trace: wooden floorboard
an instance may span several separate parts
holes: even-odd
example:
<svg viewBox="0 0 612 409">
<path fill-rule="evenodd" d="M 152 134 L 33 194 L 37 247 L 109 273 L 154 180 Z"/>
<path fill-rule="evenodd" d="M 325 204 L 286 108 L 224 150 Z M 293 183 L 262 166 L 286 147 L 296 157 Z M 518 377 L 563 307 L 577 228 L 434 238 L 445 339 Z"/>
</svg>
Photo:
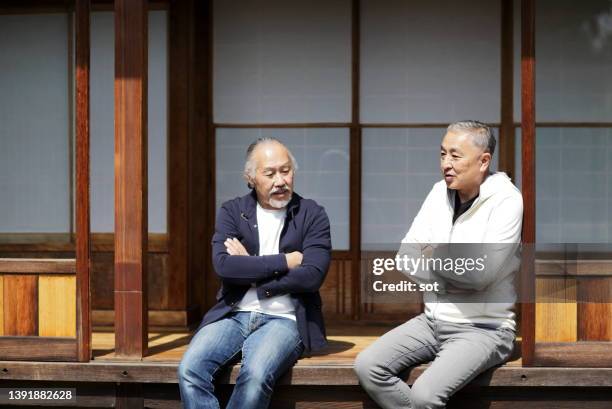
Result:
<svg viewBox="0 0 612 409">
<path fill-rule="evenodd" d="M 312 356 L 303 358 L 298 361 L 297 366 L 352 365 L 357 355 L 363 350 L 391 328 L 386 326 L 338 325 L 328 329 L 328 347 Z M 188 332 L 151 332 L 149 336 L 149 354 L 142 360 L 146 362 L 179 362 L 187 348 L 192 334 Z M 114 355 L 114 332 L 94 332 L 92 340 L 94 359 L 101 362 L 123 361 Z M 520 357 L 517 353 L 521 351 L 518 345 L 515 349 L 515 355 L 507 365 L 521 367 Z"/>
<path fill-rule="evenodd" d="M 299 361 L 300 365 L 343 364 L 349 364 L 353 362 L 358 353 L 364 349 L 390 328 L 388 327 L 347 327 L 335 327 L 330 329 L 328 337 L 329 344 L 326 349 L 309 358 L 303 358 Z M 149 334 L 149 353 L 143 360 L 149 362 L 179 362 L 187 348 L 191 337 L 191 333 L 185 332 L 177 332 L 169 333 L 155 332 Z M 113 361 L 117 360 L 114 353 L 114 332 L 94 332 L 93 337 L 93 351 L 95 360 L 106 361 Z M 361 335 L 353 335 L 357 332 Z"/>
</svg>

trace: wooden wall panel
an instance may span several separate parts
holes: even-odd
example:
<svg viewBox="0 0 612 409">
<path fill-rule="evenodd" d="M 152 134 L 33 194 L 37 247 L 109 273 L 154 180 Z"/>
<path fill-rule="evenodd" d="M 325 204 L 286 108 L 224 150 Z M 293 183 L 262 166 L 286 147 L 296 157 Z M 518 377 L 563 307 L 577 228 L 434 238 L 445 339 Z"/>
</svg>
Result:
<svg viewBox="0 0 612 409">
<path fill-rule="evenodd" d="M 593 301 L 588 303 L 580 303 L 578 306 L 578 339 L 582 341 L 612 341 L 612 303 L 606 301 L 612 300 L 612 277 L 591 277 L 587 278 L 579 278 L 578 285 L 578 289 L 579 299 Z"/>
<path fill-rule="evenodd" d="M 21 336 L 38 335 L 38 315 L 37 310 L 38 304 L 37 300 L 38 286 L 38 277 L 35 275 L 5 275 L 3 288 L 4 292 L 4 335 Z"/>
<path fill-rule="evenodd" d="M 351 284 L 352 286 L 351 273 L 351 260 L 339 259 L 332 261 L 326 278 L 320 290 L 323 303 L 323 312 L 326 318 L 349 318 L 352 313 L 351 297 L 352 293 Z"/>
<path fill-rule="evenodd" d="M 76 275 L 41 275 L 39 278 L 38 304 L 39 336 L 52 337 L 76 337 Z"/>
<path fill-rule="evenodd" d="M 147 257 L 148 261 L 147 267 L 148 273 L 147 285 L 148 291 L 148 308 L 156 310 L 162 310 L 169 309 L 170 299 L 180 296 L 179 294 L 168 293 L 169 284 L 173 277 L 170 265 L 168 253 L 148 253 Z M 91 288 L 92 292 L 92 310 L 109 310 L 114 308 L 114 296 L 113 292 L 114 284 L 114 253 L 92 253 L 93 264 L 91 276 L 92 282 Z"/>
<path fill-rule="evenodd" d="M 4 335 L 4 290 L 3 292 L 4 276 L 0 274 L 0 336 Z"/>
<path fill-rule="evenodd" d="M 577 316 L 576 291 L 576 280 L 572 279 L 548 277 L 544 278 L 536 278 L 536 299 L 537 303 L 535 309 L 535 338 L 536 342 L 573 342 L 577 341 Z"/>
<path fill-rule="evenodd" d="M 91 290 L 91 307 L 93 310 L 100 309 L 114 309 L 114 253 L 109 253 L 105 252 L 103 253 L 92 253 Z"/>
<path fill-rule="evenodd" d="M 149 309 L 162 310 L 181 309 L 171 307 L 177 304 L 177 300 L 185 296 L 185 292 L 172 285 L 173 281 L 177 279 L 175 273 L 169 264 L 169 254 L 149 254 L 147 258 L 147 304 Z"/>
<path fill-rule="evenodd" d="M 353 316 L 355 313 L 353 306 L 353 295 L 354 277 L 352 271 L 352 267 L 353 265 L 351 260 L 344 260 L 340 263 L 342 263 L 344 272 L 343 277 L 342 283 L 343 293 L 341 294 L 340 305 L 340 313 L 350 315 L 348 316 Z"/>
</svg>

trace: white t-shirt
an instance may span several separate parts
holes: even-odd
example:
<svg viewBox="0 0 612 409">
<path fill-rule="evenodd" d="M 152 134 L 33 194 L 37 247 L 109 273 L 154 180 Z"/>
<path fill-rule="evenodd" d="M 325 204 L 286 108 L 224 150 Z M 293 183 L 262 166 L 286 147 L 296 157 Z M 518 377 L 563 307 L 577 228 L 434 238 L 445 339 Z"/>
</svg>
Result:
<svg viewBox="0 0 612 409">
<path fill-rule="evenodd" d="M 259 256 L 279 254 L 279 246 L 280 236 L 283 229 L 286 213 L 286 209 L 272 210 L 264 209 L 257 203 L 257 227 L 259 238 Z M 236 307 L 236 311 L 255 311 L 272 315 L 280 316 L 295 320 L 295 309 L 290 295 L 281 295 L 259 300 L 255 285 L 253 284 Z"/>
</svg>

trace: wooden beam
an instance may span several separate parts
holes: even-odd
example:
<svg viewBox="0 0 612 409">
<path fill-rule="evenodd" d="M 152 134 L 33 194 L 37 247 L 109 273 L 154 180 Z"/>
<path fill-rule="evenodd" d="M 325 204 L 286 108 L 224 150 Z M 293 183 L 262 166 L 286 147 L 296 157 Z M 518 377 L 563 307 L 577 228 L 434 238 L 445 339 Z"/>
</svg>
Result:
<svg viewBox="0 0 612 409">
<path fill-rule="evenodd" d="M 64 233 L 4 233 L 0 235 L 0 253 L 57 252 L 72 252 L 77 250 L 74 242 L 77 238 Z M 114 252 L 114 243 L 115 237 L 114 233 L 94 233 L 90 234 L 91 250 L 94 252 Z M 148 238 L 148 249 L 149 253 L 164 253 L 168 252 L 168 234 L 164 233 L 149 233 Z"/>
<path fill-rule="evenodd" d="M 521 65 L 522 141 L 522 191 L 524 206 L 522 240 L 526 245 L 523 250 L 523 260 L 521 268 L 521 293 L 525 300 L 535 300 L 535 268 L 534 259 L 536 211 L 535 182 L 535 121 L 536 117 L 535 94 L 535 0 L 522 0 L 522 32 Z M 531 366 L 534 362 L 535 332 L 535 307 L 534 302 L 523 302 L 522 307 L 522 313 L 521 334 L 523 339 L 522 348 L 522 358 L 524 366 Z"/>
<path fill-rule="evenodd" d="M 236 129 L 245 128 L 251 129 L 268 128 L 282 129 L 291 128 L 346 128 L 350 127 L 353 123 L 248 123 L 240 124 L 220 123 L 216 123 L 212 125 L 215 128 L 238 128 Z"/>
<path fill-rule="evenodd" d="M 200 304 L 202 313 L 216 302 L 215 296 L 219 285 L 219 281 L 212 267 L 210 244 L 214 230 L 216 214 L 216 180 L 215 128 L 213 124 L 213 97 L 212 92 L 213 74 L 212 65 L 213 43 L 213 0 L 195 1 L 193 15 L 193 62 L 192 66 L 193 90 L 193 103 L 192 130 L 190 150 L 190 180 L 189 211 L 191 218 L 189 235 L 190 251 L 189 260 L 191 293 L 189 299 Z"/>
<path fill-rule="evenodd" d="M 359 0 L 352 0 L 351 5 L 351 71 L 351 121 L 349 154 L 350 158 L 349 171 L 350 178 L 349 189 L 350 208 L 349 212 L 349 250 L 352 256 L 351 260 L 352 266 L 350 284 L 351 298 L 350 313 L 353 319 L 359 319 L 362 311 L 359 271 L 361 256 L 361 222 L 362 182 L 361 178 L 362 166 L 362 130 L 360 124 L 360 49 L 361 45 L 360 28 L 361 21 Z"/>
<path fill-rule="evenodd" d="M 16 336 L 8 336 L 0 338 L 0 359 L 5 360 L 36 361 L 75 361 L 77 354 L 77 343 L 75 338 L 58 337 Z"/>
<path fill-rule="evenodd" d="M 191 37 L 190 23 L 193 17 L 193 0 L 170 2 L 169 19 L 169 107 L 168 182 L 168 240 L 170 281 L 166 287 L 166 305 L 162 307 L 170 309 L 184 309 L 188 308 L 189 274 L 189 242 L 188 238 L 190 216 L 188 212 L 190 180 L 189 173 L 189 157 L 191 109 L 191 100 L 190 96 L 192 83 L 190 64 L 192 55 L 191 50 Z"/>
<path fill-rule="evenodd" d="M 4 12 L 9 13 L 40 13 L 42 12 L 51 13 L 71 11 L 76 8 L 73 0 L 3 0 L 0 3 L 0 15 Z M 93 11 L 113 11 L 113 6 L 114 0 L 91 0 L 90 3 L 93 7 Z M 164 10 L 169 8 L 170 0 L 148 0 L 148 10 Z"/>
<path fill-rule="evenodd" d="M 500 170 L 505 171 L 513 180 L 515 175 L 515 140 L 514 117 L 514 42 L 514 38 L 513 0 L 501 0 L 501 123 L 499 131 L 499 166 Z"/>
<path fill-rule="evenodd" d="M 92 361 L 87 363 L 29 362 L 0 362 L 0 381 L 14 380 L 41 381 L 46 380 L 88 382 L 177 384 L 178 380 L 177 375 L 178 362 L 108 362 Z M 469 385 L 499 387 L 612 387 L 612 368 L 528 368 L 501 366 L 489 370 L 475 378 Z M 352 364 L 332 365 L 303 365 L 298 364 L 278 380 L 277 385 L 330 386 L 358 386 L 358 380 Z M 234 365 L 219 373 L 218 384 L 231 384 L 235 382 L 241 366 Z M 405 380 L 411 385 L 427 369 L 429 365 L 420 365 L 412 369 Z"/>
<path fill-rule="evenodd" d="M 555 343 L 535 343 L 534 365 L 546 367 L 567 367 L 590 368 L 612 368 L 612 349 L 609 342 L 585 342 Z"/>
<path fill-rule="evenodd" d="M 0 274 L 0 336 L 4 336 L 4 276 Z"/>
<path fill-rule="evenodd" d="M 612 128 L 612 122 L 536 122 L 536 127 L 549 128 L 557 128 L 561 127 L 576 128 Z"/>
<path fill-rule="evenodd" d="M 147 0 L 115 0 L 115 233 L 115 268 L 116 354 L 123 357 L 142 358 L 147 351 L 147 281 L 147 153 L 147 57 L 148 25 Z"/>
<path fill-rule="evenodd" d="M 361 128 L 427 128 L 443 128 L 445 131 L 449 124 L 447 123 L 361 123 Z M 491 122 L 487 124 L 491 127 L 500 127 L 501 124 Z"/>
<path fill-rule="evenodd" d="M 52 273 L 64 274 L 75 273 L 76 269 L 75 259 L 0 259 L 0 273 L 17 274 L 54 274 Z"/>
<path fill-rule="evenodd" d="M 90 130 L 89 126 L 90 116 L 90 0 L 77 0 L 75 14 L 76 38 L 76 179 L 76 264 L 77 278 L 76 282 L 77 322 L 78 361 L 87 362 L 91 356 L 90 281 L 91 257 L 90 222 L 90 156 Z"/>
</svg>

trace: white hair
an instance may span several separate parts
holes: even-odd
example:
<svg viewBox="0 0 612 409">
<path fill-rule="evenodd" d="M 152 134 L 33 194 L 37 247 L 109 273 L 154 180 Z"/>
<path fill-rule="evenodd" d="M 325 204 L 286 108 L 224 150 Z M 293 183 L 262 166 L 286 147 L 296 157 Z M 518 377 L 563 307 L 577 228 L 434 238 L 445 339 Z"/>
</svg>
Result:
<svg viewBox="0 0 612 409">
<path fill-rule="evenodd" d="M 458 121 L 450 124 L 447 129 L 448 132 L 461 133 L 466 133 L 472 137 L 472 142 L 477 146 L 483 149 L 484 152 L 487 152 L 493 155 L 496 147 L 496 140 L 491 129 L 487 124 L 473 120 L 465 120 L 463 121 Z"/>
<path fill-rule="evenodd" d="M 295 173 L 298 169 L 298 164 L 295 158 L 289 149 L 279 140 L 273 137 L 261 137 L 256 140 L 252 143 L 249 146 L 246 153 L 246 158 L 245 162 L 244 171 L 245 176 L 249 177 L 254 178 L 256 174 L 256 165 L 253 159 L 253 153 L 256 147 L 261 144 L 268 143 L 277 143 L 281 145 L 286 149 L 292 165 L 292 169 Z"/>
</svg>

